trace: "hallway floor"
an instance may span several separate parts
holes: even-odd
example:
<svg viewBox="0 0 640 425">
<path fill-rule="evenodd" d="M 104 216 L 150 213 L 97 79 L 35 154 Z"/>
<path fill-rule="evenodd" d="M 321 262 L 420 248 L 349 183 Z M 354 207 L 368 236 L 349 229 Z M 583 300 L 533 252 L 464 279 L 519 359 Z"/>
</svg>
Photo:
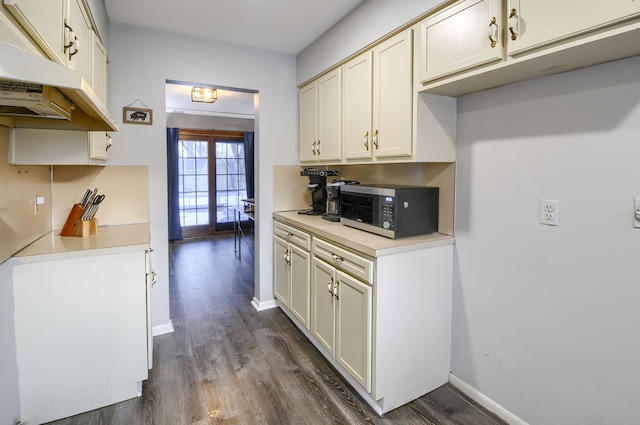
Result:
<svg viewBox="0 0 640 425">
<path fill-rule="evenodd" d="M 257 313 L 250 303 L 253 297 L 254 257 L 244 254 L 241 260 L 234 254 L 233 236 L 220 236 L 191 241 L 172 243 L 170 247 L 170 283 L 171 315 L 175 332 L 154 338 L 154 364 L 141 397 L 51 423 L 57 425 L 126 425 L 149 424 L 157 425 L 216 424 L 310 424 L 353 424 L 499 425 L 504 423 L 460 394 L 448 384 L 419 399 L 379 417 L 343 380 L 279 308 Z"/>
</svg>

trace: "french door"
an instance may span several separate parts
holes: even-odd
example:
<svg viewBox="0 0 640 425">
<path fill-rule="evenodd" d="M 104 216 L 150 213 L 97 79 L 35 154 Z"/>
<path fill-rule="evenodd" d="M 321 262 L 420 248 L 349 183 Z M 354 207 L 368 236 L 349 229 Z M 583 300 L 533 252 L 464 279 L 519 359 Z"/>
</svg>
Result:
<svg viewBox="0 0 640 425">
<path fill-rule="evenodd" d="M 180 220 L 184 237 L 205 236 L 233 229 L 234 211 L 247 196 L 243 134 L 238 132 L 180 130 L 179 151 L 179 192 Z"/>
</svg>

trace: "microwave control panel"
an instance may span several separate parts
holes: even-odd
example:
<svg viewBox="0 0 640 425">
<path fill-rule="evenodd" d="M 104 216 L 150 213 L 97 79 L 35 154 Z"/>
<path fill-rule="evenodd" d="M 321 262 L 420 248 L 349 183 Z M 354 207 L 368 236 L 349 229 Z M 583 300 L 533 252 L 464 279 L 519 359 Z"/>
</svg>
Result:
<svg viewBox="0 0 640 425">
<path fill-rule="evenodd" d="M 382 227 L 385 229 L 392 229 L 394 220 L 394 197 L 390 196 L 385 196 L 382 203 Z"/>
</svg>

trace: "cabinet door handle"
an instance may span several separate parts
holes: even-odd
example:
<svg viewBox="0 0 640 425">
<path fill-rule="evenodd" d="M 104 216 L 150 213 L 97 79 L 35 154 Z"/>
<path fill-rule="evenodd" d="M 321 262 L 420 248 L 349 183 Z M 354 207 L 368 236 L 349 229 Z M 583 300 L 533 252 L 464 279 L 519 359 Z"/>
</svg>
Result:
<svg viewBox="0 0 640 425">
<path fill-rule="evenodd" d="M 315 156 L 316 154 L 316 142 L 315 140 L 312 144 L 312 152 Z"/>
<path fill-rule="evenodd" d="M 487 31 L 488 33 L 488 37 L 490 41 L 492 49 L 493 48 L 495 48 L 497 43 L 498 26 L 497 25 L 496 17 L 493 17 L 490 23 Z"/>
<path fill-rule="evenodd" d="M 378 142 L 378 134 L 379 134 L 378 130 L 375 130 L 375 132 L 373 136 L 373 143 L 376 149 L 379 149 Z"/>
<path fill-rule="evenodd" d="M 318 140 L 316 145 L 317 155 L 320 155 L 320 147 L 319 149 L 320 144 L 320 140 Z"/>
<path fill-rule="evenodd" d="M 333 281 L 334 281 L 333 277 L 331 277 L 329 282 L 328 283 L 328 291 L 333 297 Z"/>
<path fill-rule="evenodd" d="M 338 289 L 339 281 L 340 280 L 336 279 L 333 285 L 333 296 L 337 299 L 335 300 L 339 300 Z"/>
<path fill-rule="evenodd" d="M 518 37 L 519 30 L 518 28 L 518 24 L 519 20 L 516 9 L 514 8 L 513 8 L 510 13 L 508 20 L 508 27 L 511 34 L 511 39 L 515 41 Z"/>
<path fill-rule="evenodd" d="M 364 145 L 367 151 L 368 151 L 369 147 L 368 139 L 369 135 L 368 131 L 367 130 L 364 136 Z"/>
</svg>

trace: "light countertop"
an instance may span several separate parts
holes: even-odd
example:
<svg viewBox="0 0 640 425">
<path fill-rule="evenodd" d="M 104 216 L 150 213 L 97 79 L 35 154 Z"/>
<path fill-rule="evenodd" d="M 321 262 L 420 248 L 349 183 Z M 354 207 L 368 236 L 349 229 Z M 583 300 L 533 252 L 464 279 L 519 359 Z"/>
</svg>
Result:
<svg viewBox="0 0 640 425">
<path fill-rule="evenodd" d="M 311 233 L 328 241 L 337 243 L 371 257 L 375 257 L 446 245 L 454 244 L 454 236 L 438 233 L 395 239 L 388 238 L 347 226 L 343 224 L 322 219 L 321 216 L 315 216 L 299 214 L 295 211 L 273 212 L 273 218 Z"/>
<path fill-rule="evenodd" d="M 96 235 L 81 237 L 60 236 L 60 230 L 50 231 L 43 236 L 14 255 L 11 260 L 13 264 L 21 264 L 75 257 L 98 255 L 128 252 L 149 249 L 149 223 L 144 223 L 113 226 L 99 226 Z"/>
</svg>

